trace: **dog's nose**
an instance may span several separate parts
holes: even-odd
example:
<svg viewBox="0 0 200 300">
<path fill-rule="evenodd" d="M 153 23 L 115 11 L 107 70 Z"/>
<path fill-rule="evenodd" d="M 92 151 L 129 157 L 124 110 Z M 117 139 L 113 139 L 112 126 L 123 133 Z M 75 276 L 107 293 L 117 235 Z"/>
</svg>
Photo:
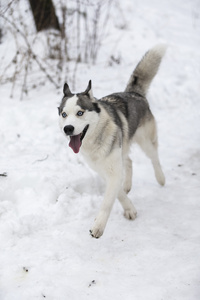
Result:
<svg viewBox="0 0 200 300">
<path fill-rule="evenodd" d="M 72 135 L 74 130 L 74 127 L 72 125 L 68 125 L 64 127 L 64 131 L 66 135 Z"/>
</svg>

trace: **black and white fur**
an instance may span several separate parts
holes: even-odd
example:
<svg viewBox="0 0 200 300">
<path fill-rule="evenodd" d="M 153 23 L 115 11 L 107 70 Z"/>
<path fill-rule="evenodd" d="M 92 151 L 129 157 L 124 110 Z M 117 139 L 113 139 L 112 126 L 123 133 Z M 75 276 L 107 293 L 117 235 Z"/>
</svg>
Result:
<svg viewBox="0 0 200 300">
<path fill-rule="evenodd" d="M 162 45 L 158 45 L 146 53 L 135 69 L 130 79 L 124 92 L 115 93 L 102 98 L 98 100 L 93 97 L 90 80 L 87 88 L 84 92 L 76 94 L 71 93 L 69 86 L 65 83 L 63 91 L 64 95 L 59 108 L 60 122 L 61 129 L 66 135 L 70 137 L 70 146 L 75 153 L 81 152 L 88 164 L 102 176 L 106 182 L 106 188 L 104 198 L 97 216 L 90 232 L 93 237 L 99 238 L 103 233 L 111 211 L 115 199 L 118 198 L 124 210 L 124 216 L 128 219 L 134 220 L 137 214 L 136 210 L 127 195 L 131 188 L 132 184 L 132 162 L 129 156 L 129 152 L 132 142 L 138 143 L 147 156 L 151 159 L 157 181 L 161 185 L 165 185 L 165 178 L 161 168 L 157 150 L 158 146 L 156 124 L 154 117 L 151 112 L 147 101 L 145 97 L 150 84 L 157 72 L 162 58 L 165 52 L 165 47 Z"/>
</svg>

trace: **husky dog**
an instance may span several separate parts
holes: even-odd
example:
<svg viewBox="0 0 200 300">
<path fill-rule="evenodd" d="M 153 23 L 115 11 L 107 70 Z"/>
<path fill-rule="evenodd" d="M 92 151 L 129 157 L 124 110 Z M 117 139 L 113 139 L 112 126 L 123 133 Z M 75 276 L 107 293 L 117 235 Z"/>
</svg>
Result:
<svg viewBox="0 0 200 300">
<path fill-rule="evenodd" d="M 133 72 L 124 91 L 111 94 L 98 100 L 93 95 L 90 80 L 87 89 L 83 92 L 75 94 L 71 92 L 67 83 L 65 83 L 63 88 L 64 96 L 58 109 L 59 111 L 60 126 L 65 135 L 70 138 L 69 145 L 75 153 L 81 152 L 88 164 L 104 178 L 106 182 L 106 188 L 104 198 L 97 216 L 90 232 L 93 237 L 99 238 L 103 233 L 111 211 L 115 199 L 118 198 L 124 210 L 124 216 L 128 219 L 133 220 L 136 218 L 137 212 L 127 195 L 131 188 L 132 184 L 132 162 L 129 156 L 129 152 L 132 142 L 136 142 L 151 160 L 157 181 L 161 185 L 165 185 L 165 178 L 161 168 L 157 150 L 158 146 L 156 124 L 153 114 L 150 110 L 149 105 L 146 99 L 146 94 L 152 80 L 156 74 L 165 51 L 164 45 L 157 45 L 146 53 Z"/>
</svg>

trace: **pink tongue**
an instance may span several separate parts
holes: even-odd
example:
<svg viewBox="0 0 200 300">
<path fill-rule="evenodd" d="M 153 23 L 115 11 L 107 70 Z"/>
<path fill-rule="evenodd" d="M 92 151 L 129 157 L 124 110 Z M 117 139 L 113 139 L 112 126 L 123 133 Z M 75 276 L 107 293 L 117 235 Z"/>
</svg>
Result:
<svg viewBox="0 0 200 300">
<path fill-rule="evenodd" d="M 73 136 L 70 136 L 70 141 L 69 146 L 73 149 L 74 153 L 78 153 L 81 145 L 81 134 Z"/>
</svg>

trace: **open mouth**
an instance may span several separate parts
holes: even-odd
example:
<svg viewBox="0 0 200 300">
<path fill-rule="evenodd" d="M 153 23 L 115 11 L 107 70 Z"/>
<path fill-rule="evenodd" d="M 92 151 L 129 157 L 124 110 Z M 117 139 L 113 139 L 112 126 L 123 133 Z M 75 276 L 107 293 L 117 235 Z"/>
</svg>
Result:
<svg viewBox="0 0 200 300">
<path fill-rule="evenodd" d="M 74 135 L 70 136 L 70 141 L 69 145 L 72 149 L 75 152 L 73 153 L 78 153 L 80 149 L 82 142 L 89 127 L 89 125 L 86 125 L 82 133 L 78 134 L 79 135 Z"/>
</svg>

